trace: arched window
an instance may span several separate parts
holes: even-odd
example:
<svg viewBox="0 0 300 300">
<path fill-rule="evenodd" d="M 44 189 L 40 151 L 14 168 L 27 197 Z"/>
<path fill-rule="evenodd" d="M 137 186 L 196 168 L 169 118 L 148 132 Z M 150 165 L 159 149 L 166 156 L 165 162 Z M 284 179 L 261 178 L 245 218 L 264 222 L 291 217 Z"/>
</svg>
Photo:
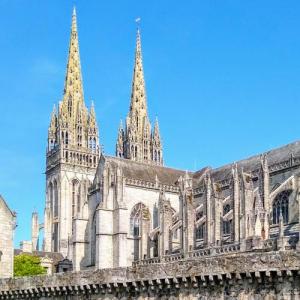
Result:
<svg viewBox="0 0 300 300">
<path fill-rule="evenodd" d="M 150 213 L 148 208 L 142 203 L 137 203 L 133 208 L 130 215 L 130 233 L 134 238 L 134 242 L 133 246 L 134 250 L 133 255 L 134 260 L 138 260 L 140 258 L 140 254 L 141 244 L 143 242 L 142 227 L 145 223 L 143 222 L 150 222 Z"/>
<path fill-rule="evenodd" d="M 228 204 L 226 204 L 223 208 L 223 215 L 226 215 L 231 209 L 230 205 Z"/>
<path fill-rule="evenodd" d="M 77 180 L 73 180 L 72 183 L 72 216 L 74 219 L 76 212 L 76 206 L 80 205 L 81 201 L 80 188 L 80 184 Z M 78 208 L 77 206 L 77 212 L 80 207 Z"/>
<path fill-rule="evenodd" d="M 55 179 L 54 184 L 54 196 L 53 203 L 54 201 L 53 208 L 54 217 L 58 217 L 58 191 L 57 181 Z"/>
<path fill-rule="evenodd" d="M 141 234 L 140 233 L 141 220 L 145 220 L 150 221 L 150 213 L 148 208 L 142 203 L 137 203 L 133 208 L 130 217 L 130 232 L 132 236 L 137 237 Z"/>
<path fill-rule="evenodd" d="M 48 199 L 50 200 L 50 204 L 53 210 L 53 185 L 51 181 L 48 188 Z"/>
<path fill-rule="evenodd" d="M 67 146 L 69 142 L 68 133 L 68 132 L 66 132 L 65 137 L 65 143 Z"/>
<path fill-rule="evenodd" d="M 137 146 L 135 146 L 135 158 L 137 158 Z"/>
<path fill-rule="evenodd" d="M 79 213 L 81 209 L 81 187 L 82 186 L 78 185 L 77 201 L 77 212 Z"/>
<path fill-rule="evenodd" d="M 275 199 L 274 200 L 272 208 L 273 224 L 277 224 L 279 223 L 280 215 L 282 214 L 283 219 L 283 223 L 288 223 L 289 217 L 289 198 L 292 192 L 292 190 L 286 190 L 277 195 Z"/>
<path fill-rule="evenodd" d="M 232 228 L 232 220 L 223 220 L 223 234 L 225 235 L 227 235 L 231 234 Z"/>
<path fill-rule="evenodd" d="M 77 128 L 77 142 L 78 146 L 82 146 L 82 128 L 83 127 L 79 126 Z"/>
<path fill-rule="evenodd" d="M 196 240 L 203 239 L 204 239 L 205 231 L 205 223 L 204 223 L 200 225 L 196 228 Z"/>
</svg>

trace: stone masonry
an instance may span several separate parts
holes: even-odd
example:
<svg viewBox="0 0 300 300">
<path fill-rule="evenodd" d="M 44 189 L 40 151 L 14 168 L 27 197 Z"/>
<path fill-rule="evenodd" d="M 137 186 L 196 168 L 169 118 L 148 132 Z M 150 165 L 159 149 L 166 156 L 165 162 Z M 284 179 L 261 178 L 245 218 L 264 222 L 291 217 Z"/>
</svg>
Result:
<svg viewBox="0 0 300 300">
<path fill-rule="evenodd" d="M 15 214 L 10 210 L 2 196 L 0 194 L 0 231 L 1 235 L 0 242 L 0 278 L 12 277 L 13 273 L 13 263 L 14 253 L 13 238 L 15 226 Z"/>
<path fill-rule="evenodd" d="M 265 252 L 231 254 L 212 257 L 149 265 L 144 265 L 125 268 L 106 269 L 94 271 L 86 271 L 35 277 L 0 280 L 0 299 L 146 299 L 180 299 L 184 300 L 209 299 L 270 299 L 284 299 L 288 300 L 300 299 L 300 253 L 292 250 L 287 252 Z"/>
</svg>

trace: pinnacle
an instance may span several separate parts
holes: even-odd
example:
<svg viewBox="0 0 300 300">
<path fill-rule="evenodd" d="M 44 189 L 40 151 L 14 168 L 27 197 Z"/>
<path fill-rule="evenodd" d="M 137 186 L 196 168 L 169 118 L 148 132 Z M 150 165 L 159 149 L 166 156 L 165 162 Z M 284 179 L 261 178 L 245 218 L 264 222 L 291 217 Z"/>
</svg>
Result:
<svg viewBox="0 0 300 300">
<path fill-rule="evenodd" d="M 123 130 L 123 123 L 122 119 L 120 120 L 119 131 Z"/>
</svg>

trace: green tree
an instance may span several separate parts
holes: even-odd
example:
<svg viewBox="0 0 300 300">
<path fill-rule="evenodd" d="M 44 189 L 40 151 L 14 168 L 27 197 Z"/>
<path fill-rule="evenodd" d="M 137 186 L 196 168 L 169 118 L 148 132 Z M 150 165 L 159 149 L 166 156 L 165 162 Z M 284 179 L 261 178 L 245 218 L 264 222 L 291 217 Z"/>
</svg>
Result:
<svg viewBox="0 0 300 300">
<path fill-rule="evenodd" d="M 41 262 L 39 257 L 26 254 L 21 254 L 14 257 L 14 276 L 18 277 L 23 276 L 32 276 L 36 275 L 45 274 L 46 270 L 41 266 Z"/>
</svg>

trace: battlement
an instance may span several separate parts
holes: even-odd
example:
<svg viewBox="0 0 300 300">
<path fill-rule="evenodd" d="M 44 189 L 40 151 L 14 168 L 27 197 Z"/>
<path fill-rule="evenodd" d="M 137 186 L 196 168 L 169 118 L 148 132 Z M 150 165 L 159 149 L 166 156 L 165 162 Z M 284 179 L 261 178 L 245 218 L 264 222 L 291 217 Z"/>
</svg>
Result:
<svg viewBox="0 0 300 300">
<path fill-rule="evenodd" d="M 175 300 L 181 295 L 183 299 L 199 299 L 199 295 L 207 295 L 208 299 L 221 299 L 225 294 L 238 297 L 244 294 L 245 298 L 238 299 L 249 299 L 247 295 L 257 295 L 258 299 L 276 299 L 274 298 L 263 298 L 267 295 L 291 295 L 295 297 L 283 299 L 299 299 L 300 273 L 300 253 L 294 250 L 280 252 L 269 252 L 225 254 L 217 257 L 198 258 L 180 261 L 147 265 L 138 265 L 127 268 L 104 269 L 95 271 L 88 270 L 77 272 L 58 274 L 51 276 L 40 276 L 0 280 L 0 299 L 40 299 L 44 297 L 57 297 L 54 299 L 63 299 L 67 295 L 72 299 L 109 299 L 126 297 L 142 297 L 138 299 L 146 299 L 149 295 L 153 295 L 154 299 L 159 299 L 163 295 L 173 295 Z"/>
</svg>

